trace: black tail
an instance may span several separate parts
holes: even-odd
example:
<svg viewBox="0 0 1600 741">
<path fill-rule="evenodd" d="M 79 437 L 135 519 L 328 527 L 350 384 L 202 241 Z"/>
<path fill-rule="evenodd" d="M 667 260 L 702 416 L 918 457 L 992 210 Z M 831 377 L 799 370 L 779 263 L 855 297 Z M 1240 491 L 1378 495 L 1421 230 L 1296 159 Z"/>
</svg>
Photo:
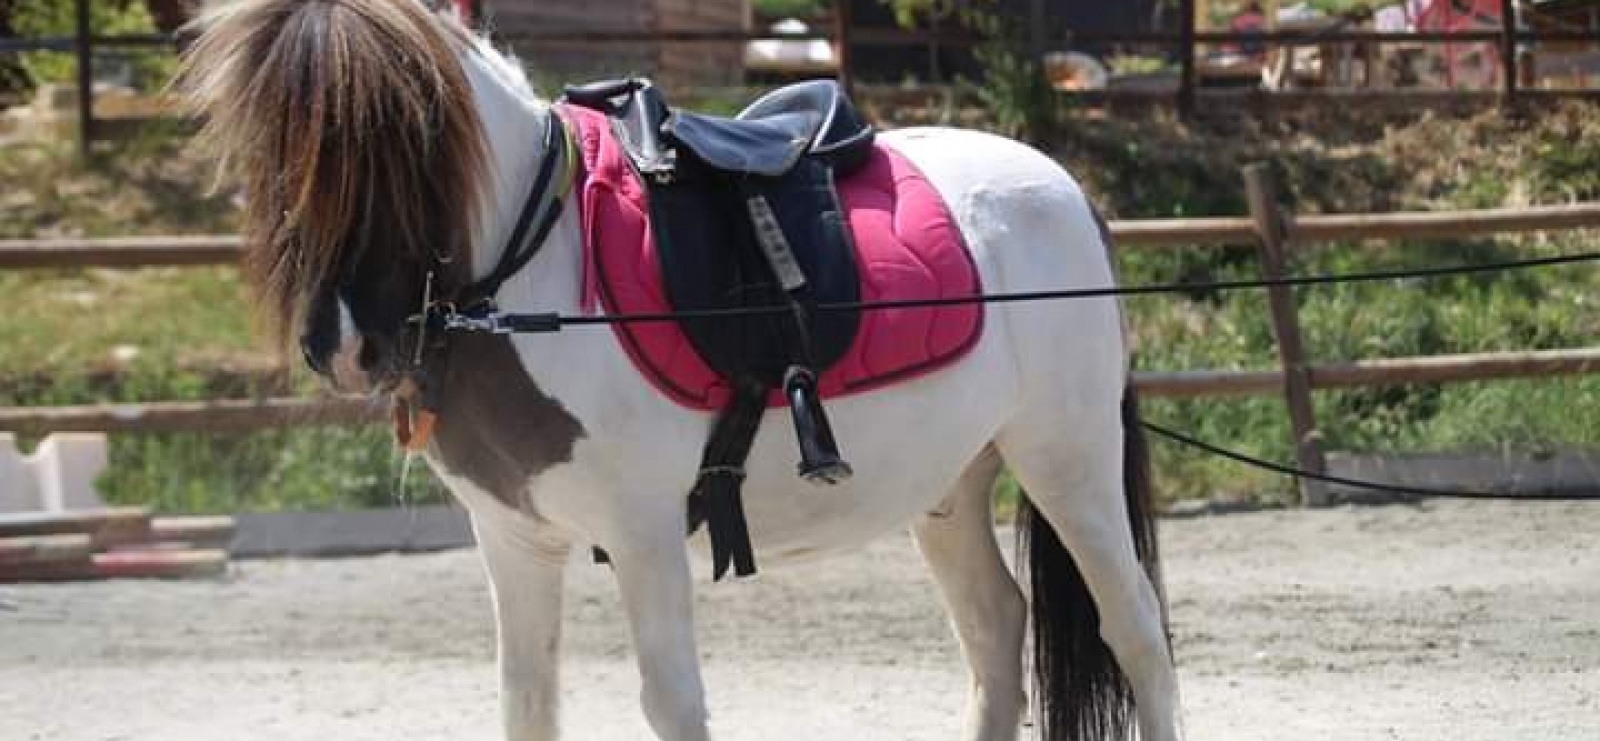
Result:
<svg viewBox="0 0 1600 741">
<path fill-rule="evenodd" d="M 1018 564 L 1024 565 L 1029 583 L 1033 647 L 1034 713 L 1040 741 L 1097 741 L 1129 738 L 1133 717 L 1133 694 L 1113 655 L 1099 636 L 1099 614 L 1078 567 L 1046 519 L 1025 499 L 1017 512 Z M 1138 398 L 1130 385 L 1122 402 L 1125 448 L 1123 477 L 1132 534 L 1139 557 L 1160 593 L 1160 580 L 1146 446 L 1138 418 Z"/>
</svg>

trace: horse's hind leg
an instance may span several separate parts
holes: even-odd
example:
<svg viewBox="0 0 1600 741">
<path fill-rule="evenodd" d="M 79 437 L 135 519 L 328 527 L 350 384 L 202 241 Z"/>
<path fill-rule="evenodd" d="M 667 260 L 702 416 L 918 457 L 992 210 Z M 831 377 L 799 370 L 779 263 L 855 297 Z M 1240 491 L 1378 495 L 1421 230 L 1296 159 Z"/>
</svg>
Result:
<svg viewBox="0 0 1600 741">
<path fill-rule="evenodd" d="M 972 672 L 963 741 L 1010 741 L 1015 738 L 1023 702 L 1021 654 L 1025 619 L 1025 604 L 1019 588 L 1004 564 L 995 537 L 990 504 L 991 487 L 1000 465 L 999 455 L 989 446 L 968 467 L 937 511 L 922 516 L 912 525 L 916 541 L 941 590 L 964 656 Z"/>
<path fill-rule="evenodd" d="M 1078 571 L 1099 614 L 1099 636 L 1109 648 L 1132 690 L 1140 738 L 1146 741 L 1174 741 L 1177 737 L 1177 682 L 1166 635 L 1160 597 L 1140 560 L 1133 535 L 1124 480 L 1125 450 L 1133 453 L 1135 441 L 1116 432 L 1135 422 L 1120 414 L 1113 395 L 1074 405 L 1070 420 L 1062 418 L 1062 406 L 1036 405 L 1007 425 L 996 440 L 1003 457 L 1072 558 L 1055 559 Z M 1061 693 L 1035 702 L 1058 703 L 1059 711 L 1046 709 L 1046 723 L 1087 728 L 1115 728 L 1122 713 L 1116 692 L 1099 679 L 1089 679 L 1097 693 Z M 1038 611 L 1040 581 L 1035 578 L 1034 613 L 1037 631 L 1049 629 L 1036 623 L 1057 618 L 1069 623 L 1078 615 L 1043 615 Z M 1032 544 L 1031 567 L 1042 568 L 1032 556 L 1055 545 L 1052 538 L 1040 537 Z M 1061 593 L 1057 604 L 1083 608 L 1071 593 Z M 1069 654 L 1080 662 L 1094 650 L 1080 644 Z M 1073 580 L 1064 572 L 1047 581 L 1056 588 Z M 1085 694 L 1099 694 L 1101 704 L 1077 705 Z M 1082 677 L 1083 666 L 1067 667 L 1064 674 Z M 1068 738 L 1070 729 L 1056 729 L 1051 737 Z M 1106 667 L 1114 682 L 1116 671 Z"/>
</svg>

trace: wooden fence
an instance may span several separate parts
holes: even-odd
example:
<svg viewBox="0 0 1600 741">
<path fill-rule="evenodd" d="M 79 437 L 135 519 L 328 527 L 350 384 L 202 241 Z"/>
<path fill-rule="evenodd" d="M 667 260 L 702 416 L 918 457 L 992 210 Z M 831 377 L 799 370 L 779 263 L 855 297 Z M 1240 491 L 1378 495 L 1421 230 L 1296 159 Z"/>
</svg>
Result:
<svg viewBox="0 0 1600 741">
<path fill-rule="evenodd" d="M 1269 288 L 1272 326 L 1279 345 L 1279 367 L 1273 369 L 1152 371 L 1135 373 L 1134 382 L 1147 396 L 1174 398 L 1282 394 L 1288 407 L 1300 468 L 1321 473 L 1325 468 L 1310 397 L 1312 390 L 1409 383 L 1433 383 L 1572 375 L 1600 371 L 1600 348 L 1430 356 L 1317 364 L 1305 354 L 1291 287 Z M 1251 212 L 1249 217 L 1113 221 L 1110 232 L 1120 249 L 1170 249 L 1203 244 L 1256 244 L 1264 277 L 1283 277 L 1290 247 L 1320 242 L 1453 238 L 1572 229 L 1600 229 L 1600 203 L 1464 211 L 1293 216 L 1282 209 L 1268 168 L 1256 164 L 1244 170 Z M 299 425 L 364 424 L 382 420 L 386 410 L 372 400 L 268 398 L 0 409 L 0 432 L 35 434 L 70 431 L 137 432 L 242 432 Z M 0 240 L 0 269 L 227 265 L 237 263 L 242 248 L 236 236 L 94 239 Z M 1323 496 L 1316 486 L 1302 492 L 1312 504 Z"/>
<path fill-rule="evenodd" d="M 1091 46 L 1156 47 L 1176 60 L 1180 72 L 1171 90 L 1099 90 L 1076 93 L 1080 102 L 1090 105 L 1119 102 L 1171 102 L 1184 115 L 1195 112 L 1199 98 L 1213 99 L 1220 110 L 1239 110 L 1243 104 L 1320 102 L 1341 105 L 1393 104 L 1434 106 L 1455 102 L 1499 101 L 1511 108 L 1523 101 L 1556 98 L 1600 99 L 1600 90 L 1589 88 L 1544 90 L 1529 89 L 1523 79 L 1520 49 L 1527 45 L 1600 43 L 1600 28 L 1577 31 L 1519 30 L 1519 5 L 1511 0 L 1501 0 L 1502 23 L 1499 29 L 1475 30 L 1394 32 L 1294 29 L 1243 32 L 1198 30 L 1195 0 L 1179 0 L 1179 28 L 1171 31 L 1075 32 L 1064 38 L 1045 38 L 1042 24 L 1035 23 L 1029 51 L 1035 58 L 1049 50 Z M 1295 47 L 1340 44 L 1380 47 L 1386 45 L 1442 45 L 1467 43 L 1494 44 L 1499 55 L 1501 84 L 1498 90 L 1310 90 L 1276 91 L 1203 88 L 1198 63 L 1202 45 L 1251 44 L 1292 51 Z M 852 77 L 852 46 L 869 46 L 969 48 L 983 41 L 969 32 L 865 28 L 855 26 L 847 12 L 835 12 L 828 31 L 787 34 L 758 30 L 710 29 L 641 30 L 593 28 L 545 28 L 523 31 L 500 40 L 535 44 L 553 42 L 607 44 L 652 42 L 719 43 L 775 39 L 833 41 L 838 52 L 838 77 L 849 88 Z M 26 39 L 0 38 L 0 54 L 24 51 L 56 51 L 76 54 L 78 95 L 89 104 L 78 106 L 80 147 L 86 156 L 95 136 L 93 69 L 96 50 L 111 47 L 177 49 L 179 39 L 163 34 L 100 35 L 92 28 L 90 6 L 94 0 L 74 0 L 76 28 L 73 37 Z M 1034 2 L 1034 19 L 1042 18 L 1043 4 Z M 847 11 L 851 3 L 836 3 L 837 10 Z"/>
</svg>

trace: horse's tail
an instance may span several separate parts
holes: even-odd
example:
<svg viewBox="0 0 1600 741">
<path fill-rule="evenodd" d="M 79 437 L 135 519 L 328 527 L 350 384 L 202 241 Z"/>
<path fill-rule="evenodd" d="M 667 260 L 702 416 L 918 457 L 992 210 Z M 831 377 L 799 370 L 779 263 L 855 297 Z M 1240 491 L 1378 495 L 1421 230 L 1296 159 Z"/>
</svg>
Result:
<svg viewBox="0 0 1600 741">
<path fill-rule="evenodd" d="M 1112 653 L 1100 637 L 1099 613 L 1076 564 L 1046 519 L 1026 499 L 1018 505 L 1018 564 L 1024 564 L 1031 590 L 1032 658 L 1035 686 L 1034 713 L 1041 741 L 1093 741 L 1128 738 L 1133 718 L 1133 694 Z M 1124 488 L 1132 534 L 1139 558 L 1160 593 L 1160 584 L 1147 451 L 1137 414 L 1138 399 L 1131 385 L 1126 389 L 1122 404 L 1124 435 Z"/>
</svg>

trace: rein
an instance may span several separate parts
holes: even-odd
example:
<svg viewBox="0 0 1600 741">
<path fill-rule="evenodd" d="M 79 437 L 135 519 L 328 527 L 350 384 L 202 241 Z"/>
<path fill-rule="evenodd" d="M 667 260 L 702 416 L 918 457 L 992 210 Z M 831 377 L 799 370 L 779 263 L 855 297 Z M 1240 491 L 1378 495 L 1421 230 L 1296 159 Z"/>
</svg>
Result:
<svg viewBox="0 0 1600 741">
<path fill-rule="evenodd" d="M 438 386 L 450 356 L 449 332 L 456 331 L 493 331 L 494 318 L 500 316 L 495 298 L 503 284 L 539 254 L 565 207 L 565 194 L 570 192 L 576 172 L 575 143 L 560 117 L 552 109 L 549 113 L 542 150 L 546 153 L 514 227 L 496 265 L 487 275 L 458 289 L 450 299 L 438 298 L 438 279 L 455 256 L 436 256 L 436 267 L 426 274 L 419 310 L 406 320 L 417 327 L 410 371 L 395 391 L 395 433 L 402 447 L 413 454 L 424 451 L 431 437 L 438 413 Z"/>
</svg>

